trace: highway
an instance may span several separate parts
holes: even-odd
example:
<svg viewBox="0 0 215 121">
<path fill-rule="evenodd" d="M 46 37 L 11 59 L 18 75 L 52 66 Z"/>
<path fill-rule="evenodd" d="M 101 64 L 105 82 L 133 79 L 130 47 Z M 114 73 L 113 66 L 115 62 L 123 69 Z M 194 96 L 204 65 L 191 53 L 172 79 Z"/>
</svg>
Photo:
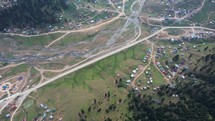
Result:
<svg viewBox="0 0 215 121">
<path fill-rule="evenodd" d="M 155 36 L 161 32 L 168 29 L 178 28 L 185 29 L 203 29 L 215 32 L 215 29 L 205 28 L 207 27 L 194 26 L 196 27 L 191 26 L 187 26 L 177 27 L 172 26 L 170 27 L 164 27 L 159 30 L 156 32 L 142 39 L 135 41 L 131 43 L 127 43 L 126 45 L 122 46 L 121 47 L 114 50 L 110 50 L 108 53 L 104 53 L 99 56 L 94 58 L 95 59 L 90 60 L 87 62 L 77 66 L 56 76 L 36 86 L 32 88 L 19 93 L 13 95 L 4 99 L 0 100 L 0 104 L 3 101 L 23 95 L 28 94 L 44 86 L 61 78 L 67 75 L 83 68 L 88 66 L 101 60 L 113 55 L 129 48 L 145 41 Z"/>
</svg>

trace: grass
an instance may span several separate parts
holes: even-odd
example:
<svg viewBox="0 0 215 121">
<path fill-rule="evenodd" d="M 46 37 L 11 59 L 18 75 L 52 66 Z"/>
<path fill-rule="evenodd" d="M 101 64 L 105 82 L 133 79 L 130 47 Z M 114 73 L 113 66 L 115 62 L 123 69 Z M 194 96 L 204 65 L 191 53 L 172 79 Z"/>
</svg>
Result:
<svg viewBox="0 0 215 121">
<path fill-rule="evenodd" d="M 159 86 L 166 83 L 166 82 L 163 77 L 161 73 L 158 71 L 154 65 L 150 65 L 151 70 L 152 74 L 153 82 L 154 85 Z"/>
<path fill-rule="evenodd" d="M 6 58 L 11 59 L 15 58 L 14 57 L 12 53 L 10 52 L 6 52 L 5 56 L 6 54 Z"/>
<path fill-rule="evenodd" d="M 26 98 L 25 102 L 24 102 L 22 107 L 20 108 L 23 109 L 23 113 L 22 113 L 19 115 L 17 115 L 17 118 L 21 120 L 23 120 L 25 117 L 29 119 L 33 119 L 36 114 L 37 116 L 40 109 L 36 107 L 38 106 L 37 105 L 35 101 L 29 98 Z M 25 113 L 27 112 L 34 112 L 32 113 Z"/>
<path fill-rule="evenodd" d="M 80 20 L 85 20 L 94 16 L 98 13 L 96 12 L 92 12 L 91 9 L 88 8 L 87 5 L 90 4 L 96 8 L 99 8 L 104 9 L 104 7 L 107 8 L 105 7 L 110 7 L 106 2 L 100 1 L 99 1 L 95 4 L 94 4 L 91 2 L 87 1 L 73 0 L 74 1 L 70 1 L 68 5 L 68 8 L 64 11 L 62 15 L 62 19 L 60 23 L 57 25 L 61 25 L 65 23 L 65 19 L 70 22 L 74 22 L 74 24 L 78 24 L 78 22 L 82 21 Z M 69 26 L 65 26 L 66 28 Z M 76 7 L 79 6 L 80 8 Z"/>
<path fill-rule="evenodd" d="M 184 33 L 184 31 L 180 29 L 167 29 L 169 30 L 165 30 L 167 31 L 169 35 L 182 35 L 180 34 Z"/>
<path fill-rule="evenodd" d="M 40 77 L 34 77 L 34 79 L 29 83 L 28 83 L 30 88 L 31 87 L 33 87 L 31 86 L 39 82 L 40 81 Z"/>
<path fill-rule="evenodd" d="M 48 44 L 52 41 L 58 38 L 64 34 L 61 33 L 55 33 L 57 34 L 42 35 L 40 36 L 28 37 L 14 36 L 15 40 L 20 44 L 23 46 L 31 47 L 32 46 L 43 46 Z"/>
<path fill-rule="evenodd" d="M 160 41 L 156 44 L 158 45 L 158 44 L 167 46 L 171 46 L 171 49 L 166 50 L 166 54 L 165 57 L 162 58 L 159 58 L 159 62 L 163 63 L 161 64 L 164 65 L 165 65 L 165 62 L 167 59 L 166 57 L 170 58 L 168 60 L 168 66 L 171 68 L 174 64 L 178 64 L 182 62 L 182 58 L 187 59 L 189 60 L 185 63 L 188 64 L 185 66 L 189 66 L 189 70 L 191 70 L 195 68 L 196 67 L 198 67 L 197 70 L 201 68 L 202 65 L 206 65 L 204 64 L 206 63 L 201 61 L 197 63 L 197 60 L 202 57 L 205 56 L 205 53 L 209 53 L 213 52 L 214 44 L 214 42 L 210 41 L 214 39 L 195 39 L 197 40 L 185 41 L 184 42 L 186 47 L 188 46 L 190 47 L 188 51 L 180 51 L 180 49 L 179 49 L 178 54 L 180 55 L 178 61 L 174 62 L 170 62 L 171 59 L 177 54 L 174 54 L 170 51 L 174 48 L 178 48 L 180 47 L 177 45 L 181 44 L 181 42 L 177 43 L 172 43 L 168 41 Z M 204 51 L 204 50 L 207 46 L 208 48 L 208 50 Z M 196 50 L 195 48 L 194 50 L 193 46 L 197 46 Z M 192 53 L 192 57 L 188 59 L 188 58 Z M 194 64 L 190 64 L 191 61 Z M 181 55 L 184 54 L 183 56 Z M 196 63 L 198 64 L 195 64 Z"/>
<path fill-rule="evenodd" d="M 30 72 L 31 76 L 33 76 L 37 75 L 38 71 L 34 68 L 31 68 Z"/>
<path fill-rule="evenodd" d="M 68 75 L 40 89 L 36 92 L 30 95 L 39 98 L 32 106 L 32 101 L 27 100 L 23 103 L 23 107 L 28 113 L 27 120 L 32 120 L 38 114 L 43 112 L 42 110 L 38 110 L 38 106 L 41 102 L 51 108 L 54 107 L 57 111 L 55 116 L 63 116 L 64 120 L 79 120 L 78 113 L 82 109 L 87 112 L 88 107 L 94 107 L 90 113 L 86 113 L 87 119 L 89 120 L 93 118 L 96 120 L 104 120 L 104 116 L 109 117 L 114 120 L 126 120 L 125 114 L 132 115 L 127 111 L 128 101 L 126 101 L 128 93 L 126 89 L 122 88 L 117 88 L 114 81 L 120 78 L 116 76 L 118 72 L 123 79 L 125 81 L 129 74 L 137 65 L 142 64 L 141 60 L 145 55 L 145 53 L 148 47 L 146 44 L 136 46 L 107 58 L 89 66 L 74 73 Z M 152 74 L 153 81 L 153 85 L 158 86 L 166 83 L 159 71 L 151 64 L 150 66 Z M 21 120 L 27 115 L 20 108 L 15 120 Z M 115 111 L 111 111 L 109 114 L 104 111 L 112 104 L 116 104 L 117 108 Z M 103 95 L 108 92 L 110 92 L 110 97 L 109 102 Z M 95 99 L 102 104 L 94 104 L 93 101 Z M 125 100 L 125 103 L 118 103 L 119 99 Z M 159 44 L 164 44 L 168 47 L 168 42 L 163 42 L 163 41 Z M 101 112 L 97 112 L 98 108 L 102 108 Z M 177 44 L 172 45 L 170 42 L 169 45 L 177 46 Z M 144 92 L 149 94 L 149 90 Z M 176 100 L 171 98 L 170 100 L 172 101 Z M 184 43 L 190 45 L 190 43 Z M 119 117 L 122 116 L 122 118 Z"/>
<path fill-rule="evenodd" d="M 155 17 L 159 16 L 163 14 L 165 14 L 165 9 L 170 7 L 166 5 L 159 5 L 153 4 L 145 7 L 143 7 L 143 12 L 144 12 L 153 17 Z"/>
<path fill-rule="evenodd" d="M 65 65 L 64 63 L 60 63 L 52 62 L 54 63 L 51 62 L 46 64 L 41 64 L 42 67 L 46 69 L 53 69 L 54 70 L 58 69 L 62 69 L 66 66 Z"/>
<path fill-rule="evenodd" d="M 132 4 L 133 4 L 134 1 L 130 0 L 126 2 L 125 3 L 125 11 L 126 15 L 129 15 L 131 13 L 130 9 Z"/>
<path fill-rule="evenodd" d="M 192 23 L 189 21 L 185 20 L 177 21 L 171 21 L 173 20 L 169 21 L 166 23 L 165 22 L 165 26 L 190 26 Z"/>
<path fill-rule="evenodd" d="M 62 114 L 65 120 L 78 120 L 78 113 L 83 108 L 86 112 L 88 107 L 93 105 L 93 100 L 94 98 L 103 103 L 96 106 L 99 107 L 103 110 L 99 114 L 96 109 L 92 110 L 92 113 L 87 114 L 88 118 L 92 117 L 98 120 L 104 120 L 104 115 L 107 117 L 111 117 L 112 119 L 117 118 L 119 119 L 122 111 L 124 115 L 125 114 L 129 114 L 127 110 L 127 102 L 117 105 L 117 110 L 120 110 L 120 112 L 116 111 L 113 111 L 107 114 L 106 115 L 105 109 L 107 109 L 111 104 L 115 103 L 120 99 L 125 100 L 127 97 L 127 90 L 123 88 L 118 88 L 115 84 L 115 80 L 120 78 L 115 75 L 119 72 L 121 76 L 125 76 L 139 63 L 141 63 L 141 58 L 143 58 L 146 46 L 147 45 L 139 45 L 122 52 L 115 55 L 107 58 L 87 67 L 58 80 L 58 81 L 52 83 L 40 89 L 35 93 L 31 94 L 32 96 L 39 97 L 37 104 L 43 103 L 50 107 L 54 107 L 58 110 L 56 115 Z M 29 115 L 33 115 L 36 116 L 36 111 L 35 107 L 30 107 L 27 111 Z M 24 117 L 23 113 L 20 109 L 17 115 L 16 120 L 20 120 Z M 108 102 L 104 97 L 104 93 L 107 93 L 108 91 L 111 93 L 111 97 Z M 28 120 L 32 120 L 32 117 L 28 117 L 27 121 Z"/>
<path fill-rule="evenodd" d="M 68 35 L 62 39 L 58 42 L 56 44 L 64 46 L 71 43 L 83 41 L 89 41 L 93 39 L 98 33 L 99 32 L 88 32 L 86 33 L 72 33 Z"/>
<path fill-rule="evenodd" d="M 180 2 L 180 3 L 176 5 L 176 8 L 186 9 L 190 9 L 201 5 L 201 2 L 204 0 L 185 0 L 187 1 Z"/>
<path fill-rule="evenodd" d="M 29 67 L 27 64 L 21 64 L 23 65 L 18 65 L 20 66 L 15 67 L 9 71 L 8 71 L 2 76 L 6 77 L 18 74 L 22 72 L 27 72 L 27 71 Z"/>
<path fill-rule="evenodd" d="M 9 113 L 10 112 L 3 112 L 2 114 L 1 112 L 0 118 L 1 120 L 4 119 L 3 121 L 10 121 L 10 118 L 7 118 L 6 120 L 5 115 Z"/>
<path fill-rule="evenodd" d="M 206 22 L 210 12 L 214 12 L 215 10 L 215 4 L 212 3 L 211 0 L 206 0 L 204 5 L 202 9 L 203 10 L 201 10 L 196 14 L 192 17 L 191 18 L 190 20 L 193 22 L 198 23 L 202 23 Z"/>
<path fill-rule="evenodd" d="M 152 85 L 152 87 L 157 86 L 160 86 L 166 83 L 166 82 L 163 77 L 162 75 L 153 64 L 150 64 L 143 74 L 139 77 L 138 78 L 136 81 L 136 85 L 138 85 L 139 82 L 141 84 L 138 86 L 142 87 L 146 86 L 150 86 Z M 147 71 L 152 75 L 149 77 L 152 77 L 153 83 L 151 84 L 148 84 L 147 82 L 149 79 L 146 74 L 145 72 Z M 151 89 L 146 91 L 145 89 L 143 92 L 144 94 L 148 94 L 149 93 L 154 89 L 152 88 Z M 150 68 L 150 71 L 148 71 L 148 68 Z"/>
</svg>

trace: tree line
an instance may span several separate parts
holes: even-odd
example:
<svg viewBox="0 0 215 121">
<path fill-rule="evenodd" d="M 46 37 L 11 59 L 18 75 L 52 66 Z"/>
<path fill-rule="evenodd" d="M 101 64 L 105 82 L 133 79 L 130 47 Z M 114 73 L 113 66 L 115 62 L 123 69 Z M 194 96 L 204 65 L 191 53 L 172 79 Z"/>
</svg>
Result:
<svg viewBox="0 0 215 121">
<path fill-rule="evenodd" d="M 12 3 L 14 4 L 10 7 L 6 8 L 1 8 L 0 11 L 0 29 L 1 31 L 5 29 L 6 28 L 15 27 L 19 28 L 34 27 L 41 27 L 48 24 L 50 24 L 48 25 L 56 23 L 59 21 L 58 17 L 58 13 L 62 10 L 67 8 L 67 0 L 19 0 L 15 3 Z"/>
<path fill-rule="evenodd" d="M 173 88 L 168 85 L 162 85 L 157 93 L 158 97 L 150 95 L 143 94 L 131 93 L 128 96 L 131 100 L 129 104 L 129 110 L 133 112 L 133 117 L 130 118 L 130 120 L 155 121 L 215 121 L 215 75 L 214 71 L 215 67 L 215 54 L 210 52 L 210 53 L 205 55 L 198 59 L 194 63 L 196 66 L 196 68 L 186 71 L 185 76 L 188 77 L 184 80 L 180 80 L 180 78 L 176 78 L 176 80 L 179 83 Z M 172 99 L 173 93 L 178 95 L 177 101 L 174 102 Z M 179 57 L 176 55 L 173 60 L 177 61 Z M 209 48 L 207 47 L 203 49 L 205 51 Z M 190 54 L 189 58 L 194 55 Z M 211 49 L 214 50 L 214 48 Z M 201 60 L 201 65 L 200 63 Z"/>
</svg>

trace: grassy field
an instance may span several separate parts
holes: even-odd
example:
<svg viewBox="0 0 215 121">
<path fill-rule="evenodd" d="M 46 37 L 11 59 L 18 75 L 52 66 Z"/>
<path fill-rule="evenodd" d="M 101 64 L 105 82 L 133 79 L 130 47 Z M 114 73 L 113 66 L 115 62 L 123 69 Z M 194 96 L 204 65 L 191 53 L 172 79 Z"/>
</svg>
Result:
<svg viewBox="0 0 215 121">
<path fill-rule="evenodd" d="M 161 15 L 166 13 L 165 9 L 169 8 L 170 7 L 166 5 L 162 5 L 150 4 L 152 5 L 147 5 L 143 7 L 142 11 L 150 16 L 155 17 L 157 17 Z"/>
<path fill-rule="evenodd" d="M 185 32 L 181 29 L 167 29 L 169 30 L 165 30 L 167 31 L 169 35 L 180 35 L 184 33 Z"/>
<path fill-rule="evenodd" d="M 18 74 L 22 72 L 27 72 L 27 71 L 29 67 L 29 65 L 25 64 L 21 64 L 23 65 L 20 65 L 16 67 L 15 67 L 12 69 L 11 69 L 5 73 L 4 72 L 3 77 L 7 77 Z"/>
<path fill-rule="evenodd" d="M 185 0 L 181 1 L 178 5 L 177 3 L 176 8 L 186 9 L 190 9 L 195 7 L 200 6 L 203 0 Z"/>
<path fill-rule="evenodd" d="M 125 11 L 126 15 L 127 15 L 131 14 L 131 9 L 130 9 L 132 4 L 133 4 L 134 1 L 130 0 L 126 2 L 125 5 Z"/>
<path fill-rule="evenodd" d="M 56 45 L 60 45 L 64 46 L 71 43 L 83 41 L 89 41 L 93 39 L 93 37 L 95 37 L 96 36 L 98 32 L 96 31 L 97 32 L 93 32 L 79 33 L 72 33 L 68 35 L 62 39 L 58 42 L 57 41 Z"/>
<path fill-rule="evenodd" d="M 52 108 L 56 108 L 55 118 L 58 116 L 62 116 L 66 121 L 79 119 L 78 113 L 82 109 L 86 112 L 89 106 L 93 107 L 91 113 L 86 113 L 87 118 L 88 119 L 104 120 L 104 116 L 113 119 L 117 119 L 122 120 L 126 118 L 125 114 L 130 115 L 127 110 L 127 90 L 124 88 L 118 88 L 115 83 L 121 76 L 125 82 L 128 75 L 132 70 L 133 68 L 142 63 L 141 60 L 145 54 L 144 55 L 147 45 L 140 45 L 135 47 L 134 47 L 120 53 L 98 62 L 94 64 L 76 72 L 62 78 L 57 81 L 46 86 L 40 89 L 36 93 L 30 94 L 35 97 L 39 97 L 37 101 L 29 106 L 23 106 L 19 111 L 15 119 L 16 120 L 22 120 L 26 115 L 27 120 L 31 120 L 36 117 L 38 113 L 42 113 L 43 109 L 38 111 L 38 105 L 41 103 L 45 104 Z M 117 106 L 116 110 L 111 111 L 107 114 L 105 111 L 111 104 L 115 104 Z M 110 98 L 104 97 L 104 94 L 110 92 Z M 93 101 L 95 98 L 101 104 L 94 104 Z M 24 105 L 33 99 L 28 99 L 22 104 Z M 27 115 L 22 111 L 24 108 L 27 112 Z M 120 73 L 120 77 L 115 76 Z M 121 103 L 117 102 L 122 99 Z M 96 111 L 101 108 L 100 112 Z"/>
<path fill-rule="evenodd" d="M 158 59 L 158 61 L 163 65 L 167 65 L 164 63 L 168 62 L 168 64 L 167 64 L 170 68 L 174 66 L 174 64 L 180 64 L 183 60 L 184 59 L 188 60 L 186 61 L 184 66 L 187 67 L 189 67 L 189 70 L 191 70 L 195 68 L 195 67 L 200 67 L 206 63 L 201 61 L 197 63 L 199 64 L 195 64 L 199 58 L 206 56 L 205 53 L 212 53 L 213 51 L 214 45 L 214 41 L 210 41 L 214 39 L 196 39 L 198 40 L 184 41 L 170 42 L 171 41 L 165 40 L 163 40 L 156 43 L 156 44 L 160 46 L 164 46 L 166 47 L 165 51 L 166 53 L 164 57 Z M 173 57 L 177 55 L 178 54 L 179 55 L 179 59 L 177 61 L 173 62 L 171 62 Z M 181 50 L 179 46 L 180 45 L 187 47 L 190 49 L 188 50 Z M 179 53 L 175 54 L 172 53 L 173 48 L 178 48 L 178 52 Z M 172 48 L 168 48 L 169 45 Z M 205 48 L 208 47 L 208 48 L 206 51 Z M 192 55 L 190 58 L 188 57 L 191 55 Z M 196 46 L 196 48 L 193 47 Z M 198 70 L 200 68 L 196 69 Z M 184 42 L 184 46 L 183 43 L 183 42 Z M 173 79 L 172 81 L 174 81 Z"/>
<path fill-rule="evenodd" d="M 153 85 L 158 86 L 159 86 L 166 83 L 166 82 L 163 77 L 161 73 L 159 72 L 155 66 L 151 64 L 150 66 L 153 80 Z"/>
<path fill-rule="evenodd" d="M 146 70 L 145 70 L 144 74 L 143 74 L 137 79 L 136 84 L 137 86 L 139 82 L 139 85 L 140 83 L 139 87 L 144 87 L 144 86 L 148 87 L 146 86 L 152 87 L 148 90 L 143 92 L 145 94 L 147 94 L 153 90 L 152 86 L 153 87 L 156 87 L 162 85 L 162 84 L 166 84 L 166 82 L 161 74 L 153 64 L 150 64 Z M 149 81 L 149 79 L 147 75 L 146 76 L 146 71 L 149 71 L 147 72 L 151 75 L 150 77 L 152 78 L 153 82 L 152 84 L 148 84 L 147 81 Z M 148 70 L 150 67 L 150 71 Z"/>
<path fill-rule="evenodd" d="M 118 20 L 117 20 L 112 24 L 108 26 L 107 26 L 103 29 L 96 30 L 90 31 L 79 33 L 72 33 L 66 36 L 62 39 L 54 44 L 53 46 L 63 46 L 77 42 L 83 42 L 92 41 L 99 33 L 101 36 L 102 31 L 110 30 L 111 31 L 116 31 L 116 28 L 117 30 L 119 26 L 123 25 L 125 21 L 120 19 Z M 101 38 L 104 39 L 109 39 L 107 38 Z"/>
<path fill-rule="evenodd" d="M 215 18 L 213 18 L 214 16 L 215 6 L 215 4 L 210 1 L 212 0 L 206 0 L 205 4 L 200 12 L 199 12 L 193 16 L 192 16 L 190 20 L 193 22 L 198 23 L 202 23 L 207 22 L 208 17 L 211 12 L 213 12 L 212 17 L 212 18 L 211 18 L 209 19 L 214 20 Z"/>
<path fill-rule="evenodd" d="M 49 43 L 63 35 L 62 33 L 58 33 L 54 34 L 44 35 L 32 37 L 26 37 L 14 36 L 15 39 L 20 45 L 28 47 L 35 46 L 44 46 L 49 44 Z"/>
</svg>

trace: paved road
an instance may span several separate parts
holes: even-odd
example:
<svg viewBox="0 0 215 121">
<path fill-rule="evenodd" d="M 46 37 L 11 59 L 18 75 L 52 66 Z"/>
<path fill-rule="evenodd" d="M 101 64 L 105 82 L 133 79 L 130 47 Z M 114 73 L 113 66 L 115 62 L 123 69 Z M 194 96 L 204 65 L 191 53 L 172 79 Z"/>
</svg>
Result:
<svg viewBox="0 0 215 121">
<path fill-rule="evenodd" d="M 35 90 L 36 90 L 44 86 L 61 78 L 69 74 L 81 69 L 90 65 L 99 61 L 115 54 L 122 51 L 127 49 L 138 44 L 143 42 L 155 36 L 161 32 L 168 29 L 173 28 L 180 28 L 184 29 L 182 28 L 193 29 L 191 28 L 198 29 L 203 29 L 211 31 L 214 31 L 215 33 L 215 29 L 212 29 L 204 27 L 200 27 L 196 26 L 196 27 L 191 26 L 177 27 L 172 26 L 170 27 L 164 27 L 156 32 L 140 40 L 136 41 L 132 43 L 127 43 L 126 45 L 122 46 L 121 47 L 114 50 L 107 52 L 109 53 L 101 54 L 100 56 L 96 57 L 93 59 L 87 62 L 75 67 L 56 76 L 36 86 L 30 89 L 24 91 L 20 93 L 18 93 L 4 99 L 0 100 L 0 103 L 5 100 L 6 100 L 17 97 L 18 96 L 24 95 L 32 92 Z"/>
</svg>

